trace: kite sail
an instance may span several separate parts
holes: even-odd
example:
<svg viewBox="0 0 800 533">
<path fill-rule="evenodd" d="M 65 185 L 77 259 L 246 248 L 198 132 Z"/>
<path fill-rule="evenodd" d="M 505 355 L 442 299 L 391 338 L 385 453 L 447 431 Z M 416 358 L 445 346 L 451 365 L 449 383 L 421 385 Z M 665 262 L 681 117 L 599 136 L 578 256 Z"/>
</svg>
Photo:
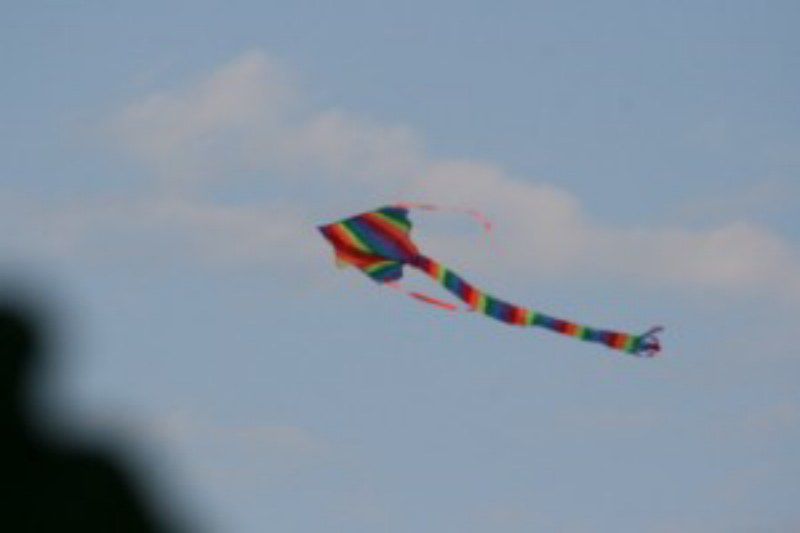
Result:
<svg viewBox="0 0 800 533">
<path fill-rule="evenodd" d="M 328 241 L 333 245 L 337 264 L 345 266 L 354 266 L 379 283 L 399 290 L 398 280 L 403 276 L 403 266 L 416 268 L 430 277 L 466 304 L 470 309 L 511 325 L 524 326 L 537 326 L 585 341 L 601 343 L 610 348 L 641 357 L 653 357 L 662 349 L 656 336 L 663 328 L 655 327 L 640 335 L 636 335 L 586 326 L 551 316 L 541 312 L 514 305 L 488 294 L 472 285 L 450 269 L 421 253 L 409 237 L 412 225 L 407 215 L 410 207 L 433 210 L 437 208 L 426 204 L 397 204 L 347 218 L 318 228 Z M 447 310 L 457 310 L 456 306 L 433 297 L 410 291 L 409 295 L 419 300 Z M 475 211 L 465 211 L 481 222 L 488 231 L 489 223 Z"/>
</svg>

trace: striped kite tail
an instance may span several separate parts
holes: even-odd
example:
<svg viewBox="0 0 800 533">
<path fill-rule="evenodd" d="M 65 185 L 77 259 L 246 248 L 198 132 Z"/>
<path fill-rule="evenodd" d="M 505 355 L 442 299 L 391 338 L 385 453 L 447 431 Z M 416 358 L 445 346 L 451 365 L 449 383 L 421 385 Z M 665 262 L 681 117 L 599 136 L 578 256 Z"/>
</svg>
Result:
<svg viewBox="0 0 800 533">
<path fill-rule="evenodd" d="M 484 292 L 470 284 L 454 272 L 434 260 L 423 255 L 418 255 L 410 264 L 422 271 L 464 302 L 474 311 L 511 325 L 541 327 L 582 340 L 604 344 L 608 347 L 639 357 L 654 357 L 661 349 L 657 335 L 663 328 L 655 327 L 640 335 L 633 335 L 626 333 L 594 328 L 581 325 L 508 303 Z"/>
</svg>

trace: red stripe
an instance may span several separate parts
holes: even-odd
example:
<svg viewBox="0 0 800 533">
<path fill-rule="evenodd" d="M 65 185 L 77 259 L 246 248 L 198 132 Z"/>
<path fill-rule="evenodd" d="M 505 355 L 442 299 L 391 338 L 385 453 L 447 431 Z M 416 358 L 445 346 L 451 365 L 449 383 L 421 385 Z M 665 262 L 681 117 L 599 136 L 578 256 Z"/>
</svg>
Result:
<svg viewBox="0 0 800 533">
<path fill-rule="evenodd" d="M 474 289 L 470 284 L 462 280 L 462 283 L 460 287 L 459 296 L 463 301 L 468 302 L 469 296 Z"/>
<path fill-rule="evenodd" d="M 577 324 L 571 323 L 567 323 L 564 329 L 564 333 L 570 336 L 575 336 L 576 333 L 578 328 Z"/>
<path fill-rule="evenodd" d="M 471 308 L 476 309 L 479 297 L 479 292 L 473 287 L 469 285 L 465 300 Z"/>
<path fill-rule="evenodd" d="M 621 349 L 623 348 L 625 344 L 627 339 L 627 334 L 617 333 L 615 337 L 613 347 L 616 349 Z"/>
<path fill-rule="evenodd" d="M 620 334 L 615 332 L 611 332 L 609 335 L 606 343 L 608 346 L 617 349 L 618 345 Z"/>
<path fill-rule="evenodd" d="M 374 254 L 370 254 L 363 252 L 355 247 L 352 240 L 343 228 L 337 224 L 324 227 L 320 229 L 333 245 L 337 256 L 343 260 L 361 268 L 386 259 Z"/>
</svg>

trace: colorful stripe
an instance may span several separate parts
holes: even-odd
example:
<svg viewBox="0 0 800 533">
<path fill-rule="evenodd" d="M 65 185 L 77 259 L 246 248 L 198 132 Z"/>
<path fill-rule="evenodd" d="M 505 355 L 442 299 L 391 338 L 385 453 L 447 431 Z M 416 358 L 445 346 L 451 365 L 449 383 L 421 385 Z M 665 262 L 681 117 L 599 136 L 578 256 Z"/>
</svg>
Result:
<svg viewBox="0 0 800 533">
<path fill-rule="evenodd" d="M 543 313 L 511 304 L 478 290 L 450 269 L 425 256 L 421 256 L 410 264 L 416 267 L 438 282 L 447 290 L 463 301 L 473 310 L 500 321 L 512 325 L 539 326 L 577 339 L 601 343 L 610 348 L 635 355 L 640 355 L 641 336 L 635 336 L 617 331 L 601 330 L 547 315 Z"/>
<path fill-rule="evenodd" d="M 412 225 L 407 215 L 408 210 L 402 206 L 389 206 L 370 213 L 366 213 L 318 228 L 335 248 L 337 259 L 360 269 L 377 282 L 389 284 L 401 278 L 403 265 L 413 266 L 433 279 L 475 311 L 505 323 L 520 326 L 537 326 L 585 341 L 603 344 L 610 348 L 639 356 L 652 356 L 661 349 L 655 336 L 661 328 L 654 328 L 641 335 L 632 335 L 621 332 L 593 328 L 558 318 L 533 310 L 511 304 L 479 290 L 454 272 L 430 258 L 421 254 L 411 240 L 409 235 Z M 408 293 L 419 300 L 452 310 L 453 306 L 438 299 L 417 293 Z M 422 208 L 432 209 L 431 205 Z"/>
</svg>

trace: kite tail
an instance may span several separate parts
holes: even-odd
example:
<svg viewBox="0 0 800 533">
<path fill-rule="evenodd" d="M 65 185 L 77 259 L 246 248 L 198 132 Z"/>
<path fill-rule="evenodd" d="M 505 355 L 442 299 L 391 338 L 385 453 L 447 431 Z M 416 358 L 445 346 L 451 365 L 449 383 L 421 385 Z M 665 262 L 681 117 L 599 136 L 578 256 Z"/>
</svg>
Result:
<svg viewBox="0 0 800 533">
<path fill-rule="evenodd" d="M 654 357 L 661 349 L 657 335 L 663 328 L 655 327 L 640 335 L 635 335 L 619 332 L 594 328 L 581 325 L 508 303 L 485 293 L 467 282 L 456 273 L 432 259 L 419 254 L 410 264 L 422 271 L 464 302 L 473 310 L 511 325 L 542 327 L 566 335 L 587 341 L 601 343 L 610 348 L 641 357 Z"/>
</svg>

